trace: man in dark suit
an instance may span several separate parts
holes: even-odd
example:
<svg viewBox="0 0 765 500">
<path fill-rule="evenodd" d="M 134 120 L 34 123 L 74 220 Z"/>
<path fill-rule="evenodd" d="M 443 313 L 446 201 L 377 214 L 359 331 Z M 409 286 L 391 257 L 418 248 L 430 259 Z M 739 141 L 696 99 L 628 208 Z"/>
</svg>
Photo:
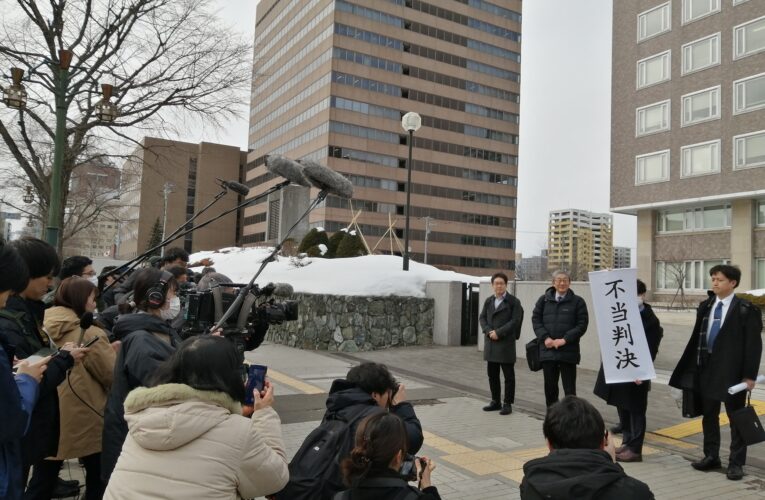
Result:
<svg viewBox="0 0 765 500">
<path fill-rule="evenodd" d="M 520 336 L 523 314 L 523 309 L 518 299 L 507 292 L 507 276 L 501 272 L 493 275 L 491 280 L 494 294 L 485 301 L 479 317 L 480 326 L 486 337 L 484 347 L 484 358 L 487 363 L 487 370 L 492 400 L 483 410 L 490 411 L 500 410 L 500 415 L 506 415 L 512 413 L 512 405 L 514 401 L 515 387 L 514 365 L 516 360 L 516 341 Z M 501 386 L 499 376 L 500 367 L 504 375 L 505 385 L 505 398 L 500 406 Z"/>
<path fill-rule="evenodd" d="M 733 292 L 740 281 L 741 273 L 738 268 L 728 265 L 718 265 L 710 269 L 713 292 L 710 297 L 699 305 L 695 324 L 691 337 L 681 358 L 670 379 L 669 385 L 680 389 L 694 389 L 702 398 L 702 424 L 704 435 L 704 459 L 691 463 L 695 469 L 705 471 L 722 467 L 719 456 L 720 440 L 719 415 L 721 402 L 725 403 L 727 416 L 745 405 L 746 391 L 733 395 L 728 395 L 727 388 L 743 381 L 752 391 L 759 367 L 762 349 L 762 319 L 760 310 L 747 301 L 736 297 Z M 731 440 L 729 462 L 727 479 L 736 480 L 743 478 L 743 467 L 746 461 L 746 445 L 736 426 L 731 422 Z"/>
</svg>

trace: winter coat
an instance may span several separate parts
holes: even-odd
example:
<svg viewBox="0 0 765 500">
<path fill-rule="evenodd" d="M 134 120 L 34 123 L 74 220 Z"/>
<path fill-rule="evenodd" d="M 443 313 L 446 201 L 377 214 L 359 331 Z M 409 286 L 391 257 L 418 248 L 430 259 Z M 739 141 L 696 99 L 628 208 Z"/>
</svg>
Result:
<svg viewBox="0 0 765 500">
<path fill-rule="evenodd" d="M 90 346 L 88 355 L 69 372 L 67 381 L 58 387 L 60 407 L 60 434 L 57 460 L 85 457 L 101 451 L 101 438 L 103 430 L 103 413 L 108 392 L 112 382 L 115 359 L 115 353 L 102 329 L 94 326 L 85 331 L 82 342 L 86 343 L 95 337 L 100 339 Z M 65 307 L 53 307 L 45 311 L 44 326 L 54 342 L 60 346 L 68 342 L 78 342 L 80 335 L 80 319 L 73 310 Z"/>
<path fill-rule="evenodd" d="M 252 498 L 271 494 L 281 489 L 287 482 L 289 475 L 279 416 L 272 408 L 265 408 L 254 412 L 251 419 L 241 416 L 241 405 L 223 392 L 197 390 L 185 384 L 165 384 L 150 388 L 139 388 L 131 392 L 125 402 L 125 417 L 130 429 L 104 498 L 132 500 L 138 498 L 167 499 L 223 499 Z"/>
<path fill-rule="evenodd" d="M 524 475 L 520 488 L 521 500 L 615 500 L 649 500 L 655 497 L 645 483 L 626 475 L 622 467 L 613 461 L 606 451 L 591 449 L 558 449 L 552 451 L 547 456 L 529 461 L 523 467 Z"/>
<path fill-rule="evenodd" d="M 601 364 L 593 393 L 603 399 L 610 405 L 625 409 L 631 412 L 642 413 L 647 412 L 647 398 L 650 387 L 650 381 L 645 381 L 639 385 L 633 382 L 606 384 L 602 363 Z M 658 318 L 649 304 L 645 304 L 640 313 L 651 358 L 655 360 L 663 335 L 663 331 Z"/>
<path fill-rule="evenodd" d="M 7 345 L 4 339 L 0 336 L 0 399 L 2 406 L 0 413 L 0 498 L 10 500 L 17 500 L 22 498 L 23 492 L 21 438 L 27 432 L 34 406 L 38 398 L 39 388 L 37 381 L 29 375 L 23 374 L 15 376 L 12 371 L 14 352 L 13 348 Z"/>
<path fill-rule="evenodd" d="M 589 322 L 587 307 L 584 299 L 574 294 L 570 288 L 559 303 L 556 299 L 556 291 L 554 287 L 550 287 L 538 300 L 535 305 L 532 316 L 532 323 L 535 334 L 539 340 L 540 348 L 540 361 L 556 361 L 577 364 L 581 361 L 579 340 L 585 333 Z M 545 338 L 560 339 L 565 339 L 567 344 L 557 349 L 553 348 L 547 349 L 544 344 Z"/>
<path fill-rule="evenodd" d="M 706 398 L 723 402 L 728 396 L 728 388 L 741 382 L 745 378 L 755 380 L 758 373 L 762 350 L 762 315 L 760 309 L 743 299 L 734 296 L 715 341 L 713 350 L 706 368 L 701 372 L 698 367 L 699 344 L 701 333 L 705 328 L 716 299 L 713 293 L 709 292 L 709 298 L 698 305 L 696 321 L 689 341 L 669 381 L 670 387 L 696 389 Z"/>
<path fill-rule="evenodd" d="M 372 396 L 354 384 L 343 379 L 335 379 L 332 384 L 326 404 L 327 409 L 324 418 L 334 414 L 345 418 L 358 413 L 360 405 L 369 407 L 366 416 L 386 410 L 380 407 Z M 390 412 L 398 416 L 403 422 L 408 436 L 408 453 L 415 455 L 420 449 L 424 440 L 421 423 L 417 417 L 412 406 L 409 402 L 402 402 L 390 408 Z M 355 436 L 357 424 L 364 418 L 359 418 L 353 427 L 351 435 Z"/>
<path fill-rule="evenodd" d="M 66 373 L 74 364 L 74 360 L 67 350 L 61 352 L 49 362 L 39 385 L 39 394 L 37 403 L 34 407 L 28 432 L 22 439 L 22 455 L 24 467 L 28 467 L 45 458 L 56 456 L 59 438 L 59 403 L 57 387 L 66 379 Z M 16 319 L 10 319 L 0 316 L 0 336 L 4 345 L 12 349 L 18 359 L 24 359 L 36 354 L 42 349 L 49 354 L 55 346 L 40 328 L 45 308 L 41 302 L 27 300 L 15 295 L 9 298 L 4 310 L 14 315 Z"/>
<path fill-rule="evenodd" d="M 160 365 L 172 355 L 180 341 L 177 335 L 164 320 L 158 317 L 147 313 L 121 315 L 115 325 L 113 332 L 122 342 L 116 358 L 112 386 L 108 396 L 104 416 L 104 427 L 102 441 L 102 480 L 107 481 L 117 461 L 128 429 L 124 416 L 123 403 L 129 392 L 135 388 L 150 385 L 151 380 Z"/>
<path fill-rule="evenodd" d="M 519 300 L 506 292 L 502 302 L 496 309 L 494 305 L 495 295 L 490 296 L 486 299 L 479 317 L 480 326 L 485 336 L 484 353 L 484 360 L 489 362 L 502 363 L 516 363 L 516 340 L 520 338 L 524 311 Z M 492 330 L 496 331 L 499 340 L 491 340 L 488 335 Z"/>
<path fill-rule="evenodd" d="M 347 491 L 350 493 L 349 500 L 388 500 L 398 498 L 404 498 L 405 492 L 408 490 L 417 494 L 420 500 L 440 500 L 441 498 L 436 487 L 432 486 L 419 490 L 405 481 L 398 473 L 390 469 L 382 471 L 371 470 L 365 478 L 359 481 L 359 484 Z M 369 480 L 374 480 L 379 478 L 398 480 L 400 484 L 396 486 L 375 486 L 371 484 Z M 338 493 L 333 500 L 345 500 L 344 493 Z"/>
</svg>

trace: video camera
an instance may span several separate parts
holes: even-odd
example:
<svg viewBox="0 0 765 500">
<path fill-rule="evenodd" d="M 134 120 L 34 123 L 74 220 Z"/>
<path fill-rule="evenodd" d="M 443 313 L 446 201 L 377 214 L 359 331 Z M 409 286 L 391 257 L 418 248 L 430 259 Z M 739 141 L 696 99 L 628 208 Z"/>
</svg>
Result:
<svg viewBox="0 0 765 500">
<path fill-rule="evenodd" d="M 288 300 L 278 303 L 274 297 L 291 295 L 293 291 L 291 285 L 271 283 L 261 288 L 255 284 L 244 299 L 238 313 L 230 316 L 224 325 L 222 335 L 234 341 L 240 352 L 248 351 L 256 348 L 261 344 L 270 325 L 296 320 L 298 315 L 298 301 Z M 218 285 L 203 291 L 192 289 L 181 291 L 181 300 L 185 305 L 185 314 L 181 334 L 183 338 L 210 332 L 210 330 L 234 301 L 241 289 L 248 286 L 244 284 L 227 284 Z"/>
</svg>

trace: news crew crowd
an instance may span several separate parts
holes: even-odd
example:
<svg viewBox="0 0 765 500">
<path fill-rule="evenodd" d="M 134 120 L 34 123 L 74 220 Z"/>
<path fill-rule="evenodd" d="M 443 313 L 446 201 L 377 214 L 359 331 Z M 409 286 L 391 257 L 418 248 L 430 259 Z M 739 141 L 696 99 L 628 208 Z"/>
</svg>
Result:
<svg viewBox="0 0 765 500">
<path fill-rule="evenodd" d="M 416 456 L 423 444 L 423 430 L 403 384 L 398 383 L 384 364 L 362 363 L 331 384 L 324 417 L 288 464 L 279 417 L 273 408 L 275 390 L 268 380 L 252 391 L 252 404 L 247 407 L 241 355 L 234 342 L 216 332 L 182 339 L 178 330 L 184 321 L 178 292 L 194 280 L 201 289 L 232 282 L 204 262 L 203 276 L 188 271 L 189 255 L 182 249 L 169 249 L 151 265 L 126 276 L 121 268 L 107 268 L 97 275 L 88 257 L 71 257 L 61 262 L 53 248 L 39 239 L 25 238 L 0 245 L 0 499 L 43 499 L 79 496 L 90 499 L 183 498 L 251 498 L 261 496 L 279 500 L 440 499 L 431 477 L 435 464 L 428 457 Z M 579 340 L 588 328 L 588 312 L 584 300 L 572 291 L 568 274 L 557 272 L 550 287 L 534 305 L 532 316 L 548 411 L 542 428 L 550 454 L 525 463 L 521 499 L 615 498 L 653 499 L 649 486 L 628 476 L 617 462 L 642 461 L 648 383 L 606 384 L 601 371 L 595 393 L 617 408 L 624 436 L 622 448 L 615 449 L 601 416 L 589 402 L 576 397 L 576 366 L 580 360 Z M 722 393 L 727 386 L 743 381 L 751 391 L 760 363 L 762 321 L 752 305 L 731 295 L 741 276 L 732 265 L 712 268 L 713 294 L 699 307 L 697 324 L 670 384 L 696 393 L 704 423 L 704 459 L 691 465 L 700 471 L 720 467 L 719 408 L 724 401 L 728 414 L 743 406 L 743 397 Z M 479 320 L 486 339 L 485 357 L 492 400 L 483 410 L 511 414 L 514 401 L 516 348 L 524 313 L 520 301 L 507 292 L 507 276 L 499 272 L 491 277 L 494 294 L 485 301 Z M 652 357 L 657 353 L 663 330 L 648 304 L 642 302 L 646 285 L 637 283 L 641 315 Z M 746 443 L 733 425 L 728 479 L 741 479 L 746 455 Z M 64 461 L 77 459 L 85 470 L 85 486 L 59 478 Z M 566 397 L 558 401 L 560 380 Z"/>
</svg>

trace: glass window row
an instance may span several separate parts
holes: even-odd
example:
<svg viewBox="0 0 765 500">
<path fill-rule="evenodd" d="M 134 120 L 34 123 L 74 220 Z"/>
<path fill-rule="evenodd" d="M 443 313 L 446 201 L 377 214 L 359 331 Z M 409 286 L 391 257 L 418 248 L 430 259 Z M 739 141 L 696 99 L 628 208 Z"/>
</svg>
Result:
<svg viewBox="0 0 765 500">
<path fill-rule="evenodd" d="M 332 49 L 329 48 L 317 58 L 288 80 L 274 89 L 269 88 L 275 80 L 270 77 L 258 87 L 262 89 L 268 89 L 268 92 L 253 92 L 252 101 L 259 103 L 251 109 L 250 116 L 253 117 L 272 103 L 272 102 L 297 85 L 304 85 L 306 77 L 318 68 L 323 65 L 332 58 Z M 321 80 L 328 77 L 329 73 L 312 83 L 309 87 L 328 84 L 332 80 L 327 81 Z"/>
</svg>

